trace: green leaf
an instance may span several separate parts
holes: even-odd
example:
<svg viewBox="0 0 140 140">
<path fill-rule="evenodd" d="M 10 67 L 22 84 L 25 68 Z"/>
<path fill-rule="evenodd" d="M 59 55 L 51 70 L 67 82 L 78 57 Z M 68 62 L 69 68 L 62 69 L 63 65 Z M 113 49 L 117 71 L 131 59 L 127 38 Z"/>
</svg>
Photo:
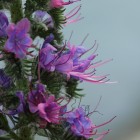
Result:
<svg viewBox="0 0 140 140">
<path fill-rule="evenodd" d="M 11 3 L 10 7 L 11 17 L 12 21 L 15 23 L 16 23 L 23 18 L 23 13 L 22 9 L 23 11 L 22 6 L 22 0 L 13 0 Z"/>
<path fill-rule="evenodd" d="M 7 131 L 11 130 L 10 129 L 7 118 L 6 117 L 6 116 L 1 113 L 0 114 L 0 129 Z"/>
</svg>

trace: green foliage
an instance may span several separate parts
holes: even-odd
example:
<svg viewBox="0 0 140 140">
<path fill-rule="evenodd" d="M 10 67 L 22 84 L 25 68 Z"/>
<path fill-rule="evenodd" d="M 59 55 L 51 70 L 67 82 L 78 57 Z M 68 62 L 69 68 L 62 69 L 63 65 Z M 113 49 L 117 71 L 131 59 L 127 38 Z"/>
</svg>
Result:
<svg viewBox="0 0 140 140">
<path fill-rule="evenodd" d="M 4 59 L 5 65 L 4 72 L 5 70 L 6 75 L 10 76 L 11 77 L 13 81 L 16 86 L 11 89 L 10 87 L 10 93 L 12 93 L 18 90 L 22 90 L 23 92 L 27 93 L 29 89 L 28 80 L 28 76 L 32 76 L 34 78 L 32 79 L 37 79 L 36 73 L 37 63 L 36 59 L 29 59 L 31 60 L 25 59 L 21 60 L 17 58 L 16 59 L 14 54 L 5 52 L 4 55 L 5 56 L 1 59 Z"/>
<path fill-rule="evenodd" d="M 22 0 L 13 0 L 11 3 L 10 10 L 11 14 L 11 18 L 14 23 L 16 23 L 23 18 L 22 4 Z"/>
<path fill-rule="evenodd" d="M 16 84 L 17 88 L 21 89 L 19 90 L 24 89 L 22 90 L 27 89 L 24 87 L 27 87 L 27 79 L 25 75 L 26 75 L 27 71 L 25 71 L 25 67 L 23 65 L 22 61 L 16 58 L 15 58 L 14 54 L 8 53 L 10 54 L 7 54 L 4 56 L 5 60 L 5 65 L 6 65 L 4 70 L 7 75 L 11 77 Z"/>
<path fill-rule="evenodd" d="M 6 64 L 5 69 L 6 74 L 13 78 L 15 81 L 15 79 L 19 79 L 23 77 L 22 64 L 20 59 L 16 58 L 15 59 L 15 55 L 11 53 L 5 53 L 4 57 L 5 59 L 5 66 Z"/>
<path fill-rule="evenodd" d="M 64 14 L 65 9 L 61 8 L 57 9 L 50 9 L 48 8 L 49 0 L 47 1 L 41 0 L 37 0 L 31 1 L 33 0 L 27 0 L 25 4 L 25 17 L 29 18 L 31 20 L 32 24 L 32 38 L 35 38 L 37 36 L 43 37 L 45 40 L 46 36 L 47 36 L 51 33 L 53 33 L 55 37 L 55 39 L 57 42 L 57 44 L 62 44 L 63 40 L 63 35 L 61 31 L 60 31 L 62 28 L 62 23 L 63 25 L 66 21 Z M 37 10 L 42 10 L 47 12 L 52 16 L 54 23 L 54 29 L 50 29 L 46 30 L 42 24 L 37 23 L 34 21 L 33 21 L 31 16 L 34 11 L 36 11 Z"/>
<path fill-rule="evenodd" d="M 48 126 L 47 124 L 47 129 L 49 133 L 48 134 L 51 139 L 52 140 L 62 140 L 62 137 L 65 130 L 64 130 L 63 126 L 59 125 L 57 125 L 49 124 Z"/>
<path fill-rule="evenodd" d="M 11 94 L 4 95 L 0 96 L 3 98 L 0 99 L 0 103 L 2 103 L 5 108 L 11 109 L 15 109 L 15 106 L 16 108 L 19 102 L 18 99 L 14 94 L 16 93 L 13 93 L 13 95 Z"/>
<path fill-rule="evenodd" d="M 63 8 L 58 8 L 60 9 L 56 8 L 54 9 L 52 9 L 49 11 L 48 12 L 52 17 L 55 22 L 54 23 L 55 27 L 54 30 L 52 30 L 53 35 L 54 33 L 55 39 L 56 40 L 58 44 L 62 44 L 64 37 L 63 39 L 63 34 L 60 30 L 63 28 L 62 25 L 67 22 L 66 21 L 64 14 L 65 9 Z"/>
<path fill-rule="evenodd" d="M 31 0 L 26 0 L 25 6 L 25 10 L 24 14 L 25 12 L 25 18 L 26 16 L 29 20 L 31 18 L 31 14 L 36 10 L 36 6 L 37 6 L 36 2 Z"/>
<path fill-rule="evenodd" d="M 52 32 L 55 37 L 55 39 L 57 43 L 58 44 L 62 44 L 63 40 L 63 33 L 59 30 L 53 30 Z"/>
<path fill-rule="evenodd" d="M 0 0 L 0 9 L 10 9 L 10 6 L 11 0 Z"/>
<path fill-rule="evenodd" d="M 44 28 L 46 27 L 43 26 L 47 26 L 46 25 L 39 23 L 35 22 L 31 17 L 31 21 L 32 25 L 31 28 L 32 34 L 31 35 L 33 36 L 31 36 L 33 39 L 37 36 L 39 36 L 45 39 L 46 37 L 46 36 L 50 35 L 50 30 Z"/>
<path fill-rule="evenodd" d="M 58 30 L 62 29 L 62 23 L 63 25 L 66 21 L 64 14 L 65 9 L 63 8 L 55 8 L 53 9 L 52 9 L 49 11 L 48 12 L 52 17 L 55 22 L 54 25 L 55 23 L 55 28 Z"/>
<path fill-rule="evenodd" d="M 11 130 L 10 129 L 7 118 L 6 117 L 6 116 L 1 113 L 0 114 L 0 129 L 7 131 Z"/>
<path fill-rule="evenodd" d="M 47 89 L 53 94 L 57 97 L 59 97 L 60 92 L 62 87 L 64 84 L 64 76 L 61 74 L 57 72 L 52 72 L 42 71 L 41 75 L 41 79 L 42 83 L 47 85 Z"/>
<path fill-rule="evenodd" d="M 29 126 L 24 126 L 20 128 L 19 131 L 19 136 L 23 136 L 19 138 L 22 140 L 33 140 L 34 135 L 33 132 L 33 128 Z"/>
<path fill-rule="evenodd" d="M 66 83 L 66 87 L 64 88 L 66 88 L 66 92 L 68 96 L 68 97 L 73 98 L 73 97 L 78 98 L 83 96 L 85 95 L 81 94 L 77 93 L 83 89 L 81 89 L 77 88 L 77 87 L 79 83 L 79 81 L 73 78 L 69 79 Z"/>
<path fill-rule="evenodd" d="M 47 11 L 48 9 L 48 4 L 49 0 L 33 0 L 35 1 L 31 0 L 27 0 L 25 4 L 25 16 L 30 19 L 33 12 L 37 10 L 43 10 Z"/>
</svg>

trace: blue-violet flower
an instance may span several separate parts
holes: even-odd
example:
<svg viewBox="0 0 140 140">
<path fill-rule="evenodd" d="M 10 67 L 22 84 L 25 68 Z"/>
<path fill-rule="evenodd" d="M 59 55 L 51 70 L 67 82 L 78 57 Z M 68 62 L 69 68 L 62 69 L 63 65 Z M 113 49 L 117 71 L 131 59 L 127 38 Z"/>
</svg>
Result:
<svg viewBox="0 0 140 140">
<path fill-rule="evenodd" d="M 6 51 L 11 52 L 15 54 L 17 58 L 23 58 L 28 54 L 27 50 L 32 44 L 32 40 L 27 32 L 29 32 L 30 27 L 30 23 L 28 19 L 26 18 L 25 18 L 21 20 L 16 24 L 17 25 L 13 24 L 13 23 L 8 26 L 7 29 L 8 40 L 7 40 L 5 45 L 4 48 Z"/>
</svg>

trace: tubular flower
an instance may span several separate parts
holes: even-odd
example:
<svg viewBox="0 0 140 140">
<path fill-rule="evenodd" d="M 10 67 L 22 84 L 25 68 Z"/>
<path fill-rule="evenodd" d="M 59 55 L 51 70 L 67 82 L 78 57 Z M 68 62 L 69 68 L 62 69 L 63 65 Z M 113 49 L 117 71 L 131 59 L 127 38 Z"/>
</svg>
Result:
<svg viewBox="0 0 140 140">
<path fill-rule="evenodd" d="M 64 0 L 51 0 L 50 5 L 51 8 L 60 8 L 66 5 L 68 5 L 78 1 L 81 1 L 79 0 L 69 0 L 68 2 L 64 2 Z"/>
<path fill-rule="evenodd" d="M 29 108 L 32 113 L 36 113 L 38 110 L 38 105 L 41 103 L 45 103 L 46 102 L 46 98 L 44 94 L 46 91 L 45 90 L 45 86 L 42 84 L 37 84 L 36 86 L 36 90 L 31 90 L 28 95 L 28 101 L 27 99 L 29 106 Z"/>
<path fill-rule="evenodd" d="M 89 138 L 95 134 L 97 132 L 95 131 L 96 132 L 93 131 L 95 126 L 96 125 L 93 125 L 91 121 L 88 117 L 87 118 L 85 113 L 83 109 L 83 107 L 82 109 L 81 107 L 77 109 L 72 112 L 68 113 L 65 115 L 66 119 L 66 122 L 68 122 L 70 126 L 71 131 L 76 135 L 78 136 L 82 136 L 88 139 Z"/>
<path fill-rule="evenodd" d="M 106 134 L 107 134 L 111 131 L 109 130 L 101 133 L 97 133 L 97 128 L 101 127 L 111 122 L 115 117 L 110 120 L 109 121 L 97 126 L 93 124 L 86 114 L 85 110 L 81 107 L 80 107 L 76 109 L 75 110 L 68 113 L 65 113 L 65 116 L 64 116 L 66 120 L 67 123 L 68 121 L 69 125 L 69 126 L 71 130 L 74 134 L 78 136 L 82 136 L 86 138 L 87 139 L 91 138 L 94 134 L 95 135 L 99 138 L 94 139 L 97 140 L 102 140 Z"/>
<path fill-rule="evenodd" d="M 46 92 L 45 88 L 43 84 L 37 84 L 36 86 L 36 90 L 33 90 L 29 92 L 27 102 L 28 100 L 29 108 L 31 113 L 37 113 L 40 118 L 38 119 L 40 120 L 39 123 L 41 127 L 42 127 L 48 123 L 46 122 L 58 124 L 59 123 L 59 119 L 61 106 L 59 106 L 59 104 L 55 101 L 55 97 L 53 95 L 51 96 L 46 95 L 45 96 Z"/>
<path fill-rule="evenodd" d="M 29 32 L 30 27 L 30 23 L 28 19 L 26 18 L 25 18 L 21 20 L 16 24 L 17 25 L 13 24 L 13 23 L 8 26 L 6 31 L 8 36 L 8 39 L 4 47 L 5 50 L 9 52 L 11 52 L 15 54 L 17 58 L 23 58 L 28 54 L 27 50 L 30 46 L 31 48 L 32 40 L 27 33 L 28 32 Z"/>
<path fill-rule="evenodd" d="M 32 14 L 32 16 L 35 21 L 40 23 L 48 27 L 49 28 L 53 28 L 54 27 L 54 23 L 52 17 L 45 11 L 38 10 L 36 11 Z"/>
<path fill-rule="evenodd" d="M 89 57 L 85 59 L 81 59 L 81 57 L 91 49 L 87 50 L 85 49 L 81 46 L 74 46 L 70 47 L 72 46 L 68 44 L 67 43 L 68 49 L 67 51 L 63 51 L 63 48 L 61 52 L 56 52 L 57 50 L 52 45 L 48 44 L 47 43 L 45 47 L 41 49 L 40 54 L 40 66 L 45 69 L 50 71 L 54 71 L 55 70 L 67 75 L 68 80 L 70 77 L 71 76 L 79 79 L 82 80 L 94 83 L 107 83 L 106 76 L 95 76 L 95 68 L 103 64 L 108 62 L 110 60 L 93 64 L 91 62 L 96 58 L 94 57 L 98 56 L 93 53 Z M 87 73 L 85 72 L 89 70 L 93 70 L 91 72 Z"/>
<path fill-rule="evenodd" d="M 59 104 L 55 101 L 55 97 L 52 95 L 53 96 L 49 96 L 45 103 L 42 103 L 38 104 L 39 116 L 43 119 L 50 123 L 59 124 L 60 120 L 60 112 L 61 106 L 59 106 Z"/>
<path fill-rule="evenodd" d="M 57 49 L 53 47 L 50 43 L 54 38 L 53 34 L 50 34 L 46 39 L 43 44 L 42 49 L 40 51 L 40 56 L 39 54 L 40 58 L 40 66 L 45 69 L 50 71 L 54 71 L 55 69 L 55 67 L 52 63 L 57 56 L 58 55 L 54 53 L 58 50 Z"/>
<path fill-rule="evenodd" d="M 0 12 L 0 37 L 6 37 L 7 36 L 6 31 L 6 29 L 9 23 L 8 20 L 7 16 L 2 12 Z"/>
</svg>

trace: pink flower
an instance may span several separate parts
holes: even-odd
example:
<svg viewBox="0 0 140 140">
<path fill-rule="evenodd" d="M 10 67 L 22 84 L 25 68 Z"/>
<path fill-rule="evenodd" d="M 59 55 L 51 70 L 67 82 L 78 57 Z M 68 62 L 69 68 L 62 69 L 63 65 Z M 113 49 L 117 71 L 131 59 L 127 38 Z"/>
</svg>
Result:
<svg viewBox="0 0 140 140">
<path fill-rule="evenodd" d="M 73 9 L 70 12 L 65 15 L 66 18 L 66 23 L 64 24 L 65 27 L 67 25 L 72 23 L 75 23 L 83 19 L 84 17 L 81 17 L 81 14 L 79 12 L 81 8 L 81 5 L 80 6 L 77 6 Z M 77 17 L 75 17 L 77 15 Z M 79 14 L 78 13 L 79 13 Z M 78 14 L 78 15 L 77 14 Z"/>
<path fill-rule="evenodd" d="M 29 92 L 28 95 L 28 101 L 30 112 L 35 113 L 38 111 L 38 104 L 43 103 L 47 102 L 46 101 L 46 99 L 45 92 L 46 94 L 45 87 L 43 84 L 37 84 L 36 87 L 36 89 Z"/>
<path fill-rule="evenodd" d="M 64 5 L 68 5 L 78 1 L 81 1 L 79 0 L 70 0 L 67 2 L 62 1 L 64 0 L 51 0 L 50 5 L 52 8 L 60 8 L 64 6 Z"/>
<path fill-rule="evenodd" d="M 60 118 L 60 112 L 61 106 L 59 106 L 59 104 L 55 101 L 55 97 L 52 95 L 53 96 L 49 96 L 45 103 L 42 103 L 38 104 L 38 106 L 39 116 L 46 121 L 50 123 L 52 123 L 59 124 Z"/>
<path fill-rule="evenodd" d="M 65 114 L 65 118 L 67 123 L 68 123 L 71 130 L 75 135 L 85 137 L 87 139 L 91 138 L 94 135 L 96 135 L 98 138 L 94 140 L 102 140 L 106 134 L 107 134 L 111 131 L 109 130 L 101 133 L 97 133 L 97 130 L 98 128 L 103 126 L 111 122 L 115 117 L 108 121 L 100 125 L 94 125 L 88 116 L 85 111 L 82 107 L 80 107 L 76 109 L 75 110 Z"/>
<path fill-rule="evenodd" d="M 89 138 L 95 134 L 97 132 L 95 131 L 94 133 L 94 129 L 95 125 L 93 124 L 92 124 L 91 120 L 87 117 L 84 110 L 83 111 L 83 107 L 82 109 L 81 107 L 71 112 L 66 114 L 66 121 L 69 123 L 71 131 L 76 135 L 78 136 L 82 136 L 88 139 Z"/>
<path fill-rule="evenodd" d="M 68 49 L 69 50 L 63 51 L 64 50 L 57 52 L 56 48 L 48 43 L 46 43 L 45 47 L 41 49 L 40 54 L 40 66 L 45 69 L 51 71 L 59 71 L 59 72 L 67 75 L 67 79 L 69 79 L 71 77 L 82 80 L 94 83 L 108 83 L 107 75 L 100 76 L 96 76 L 95 73 L 95 68 L 100 66 L 110 61 L 111 60 L 103 61 L 105 62 L 100 62 L 92 63 L 92 62 L 95 58 L 97 55 L 93 53 L 89 57 L 82 59 L 81 57 L 86 53 L 92 49 L 92 48 L 88 50 L 84 49 L 80 44 L 80 46 L 76 46 L 68 44 L 67 43 Z M 86 72 L 89 71 L 91 72 Z"/>
</svg>

